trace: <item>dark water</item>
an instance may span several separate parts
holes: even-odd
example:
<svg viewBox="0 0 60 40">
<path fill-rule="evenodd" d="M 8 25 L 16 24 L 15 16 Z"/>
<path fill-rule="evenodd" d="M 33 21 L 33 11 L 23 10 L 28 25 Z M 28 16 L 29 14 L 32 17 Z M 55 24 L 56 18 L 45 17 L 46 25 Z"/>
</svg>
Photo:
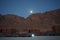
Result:
<svg viewBox="0 0 60 40">
<path fill-rule="evenodd" d="M 60 36 L 37 36 L 39 37 L 36 36 L 34 37 L 0 37 L 0 40 L 60 40 Z"/>
</svg>

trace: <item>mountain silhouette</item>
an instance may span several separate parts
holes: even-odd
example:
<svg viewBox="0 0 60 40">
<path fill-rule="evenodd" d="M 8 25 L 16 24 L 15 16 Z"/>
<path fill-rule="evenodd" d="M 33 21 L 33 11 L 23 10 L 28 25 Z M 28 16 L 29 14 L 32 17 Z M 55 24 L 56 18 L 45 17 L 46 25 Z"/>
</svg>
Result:
<svg viewBox="0 0 60 40">
<path fill-rule="evenodd" d="M 6 32 L 6 28 L 7 30 L 11 29 L 15 29 L 19 31 L 24 30 L 29 31 L 30 30 L 35 32 L 37 30 L 41 31 L 39 32 L 44 32 L 53 31 L 52 27 L 55 27 L 56 30 L 55 31 L 57 30 L 58 31 L 60 32 L 60 14 L 60 9 L 56 9 L 56 10 L 49 11 L 42 13 L 38 13 L 32 14 L 28 17 L 26 19 L 20 16 L 15 15 L 11 14 L 4 15 L 0 15 L 0 29 L 2 29 L 4 33 L 4 29 Z M 57 27 L 58 25 L 59 27 Z M 11 32 L 11 31 L 10 30 L 10 32 Z M 19 33 L 19 32 L 18 31 L 18 33 Z M 38 32 L 37 31 L 37 33 L 38 33 Z M 59 30 L 58 30 L 58 29 L 59 29 Z"/>
</svg>

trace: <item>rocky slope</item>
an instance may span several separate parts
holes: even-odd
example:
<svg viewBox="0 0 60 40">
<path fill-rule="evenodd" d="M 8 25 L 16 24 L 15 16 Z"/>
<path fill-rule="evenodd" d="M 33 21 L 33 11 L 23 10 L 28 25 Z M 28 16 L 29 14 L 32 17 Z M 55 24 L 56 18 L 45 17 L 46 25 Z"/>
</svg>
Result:
<svg viewBox="0 0 60 40">
<path fill-rule="evenodd" d="M 6 28 L 4 27 L 15 28 L 20 28 L 18 29 L 26 28 L 27 27 L 25 21 L 25 20 L 27 20 L 22 17 L 10 14 L 5 15 L 1 16 L 1 18 L 0 19 L 1 19 L 0 23 L 0 27 Z"/>
<path fill-rule="evenodd" d="M 22 31 L 22 29 L 26 30 L 30 30 L 29 29 L 33 31 L 39 30 L 40 30 L 40 32 L 52 31 L 53 30 L 52 27 L 56 25 L 60 25 L 60 9 L 56 9 L 56 10 L 49 11 L 44 13 L 39 13 L 33 14 L 26 18 L 26 19 L 22 17 L 10 14 L 6 15 L 2 15 L 4 16 L 0 15 L 0 28 L 4 28 L 2 29 L 9 28 L 14 28 L 20 30 L 21 29 Z M 35 30 L 35 29 L 36 29 L 37 30 Z"/>
<path fill-rule="evenodd" d="M 26 19 L 30 21 L 29 25 L 30 24 L 29 26 L 35 28 L 35 27 L 40 28 L 47 28 L 48 29 L 54 26 L 55 25 L 60 25 L 60 9 L 56 9 L 58 10 L 49 11 L 44 13 L 39 14 L 41 13 L 36 14 L 38 13 L 30 15 L 30 16 Z"/>
</svg>

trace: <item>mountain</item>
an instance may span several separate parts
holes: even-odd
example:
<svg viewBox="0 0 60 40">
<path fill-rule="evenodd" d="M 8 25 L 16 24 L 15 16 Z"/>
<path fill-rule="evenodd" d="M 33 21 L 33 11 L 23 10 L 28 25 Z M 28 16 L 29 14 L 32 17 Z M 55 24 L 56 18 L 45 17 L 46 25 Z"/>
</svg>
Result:
<svg viewBox="0 0 60 40">
<path fill-rule="evenodd" d="M 54 25 L 58 24 L 56 25 L 60 24 L 60 9 L 56 9 L 58 10 L 55 10 L 43 13 L 38 13 L 30 15 L 27 19 L 30 20 L 33 25 L 37 25 L 36 24 L 41 26 L 41 24 L 44 28 L 45 26 L 48 27 L 48 25 Z"/>
<path fill-rule="evenodd" d="M 10 27 L 15 28 L 20 28 L 18 29 L 26 28 L 26 25 L 25 20 L 27 20 L 22 17 L 10 14 L 6 14 L 8 15 L 4 15 L 1 17 L 0 26 L 1 27 L 6 28 L 7 27 L 12 28 Z"/>
<path fill-rule="evenodd" d="M 46 30 L 50 31 L 48 30 L 52 31 L 52 27 L 56 25 L 60 25 L 60 9 L 55 9 L 57 10 L 47 11 L 49 12 L 39 13 L 33 14 L 28 17 L 27 16 L 27 20 L 29 20 L 30 24 L 29 22 L 30 25 L 29 26 L 33 28 L 36 28 L 41 30 L 45 30 L 48 31 Z"/>
<path fill-rule="evenodd" d="M 48 11 L 43 13 L 35 13 L 35 14 L 31 14 L 30 16 L 25 19 L 25 18 L 22 17 L 21 16 L 13 15 L 14 14 L 0 15 L 0 32 L 2 30 L 3 32 L 7 32 L 8 31 L 8 33 L 11 33 L 12 31 L 11 29 L 16 29 L 18 33 L 20 33 L 20 31 L 24 30 L 23 31 L 27 31 L 27 32 L 36 32 L 36 33 L 41 33 L 42 32 L 44 33 L 44 32 L 54 31 L 54 30 L 56 31 L 57 30 L 59 29 L 58 24 L 60 26 L 60 9 L 56 9 L 56 10 Z M 6 30 L 8 30 L 6 31 Z M 53 28 L 54 27 L 54 28 Z M 54 28 L 55 28 L 55 29 Z M 57 29 L 56 28 L 57 28 Z M 56 30 L 55 29 L 56 29 Z M 60 30 L 59 30 L 60 31 Z M 14 32 L 14 31 L 13 32 Z M 39 32 L 38 32 L 39 31 Z"/>
</svg>

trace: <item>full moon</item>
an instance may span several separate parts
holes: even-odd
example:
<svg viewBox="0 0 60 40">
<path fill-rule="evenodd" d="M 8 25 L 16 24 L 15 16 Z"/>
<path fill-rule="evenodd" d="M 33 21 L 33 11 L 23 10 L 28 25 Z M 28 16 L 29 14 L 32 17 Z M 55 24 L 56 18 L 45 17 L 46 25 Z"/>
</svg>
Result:
<svg viewBox="0 0 60 40">
<path fill-rule="evenodd" d="M 30 12 L 32 15 L 32 10 Z"/>
</svg>

